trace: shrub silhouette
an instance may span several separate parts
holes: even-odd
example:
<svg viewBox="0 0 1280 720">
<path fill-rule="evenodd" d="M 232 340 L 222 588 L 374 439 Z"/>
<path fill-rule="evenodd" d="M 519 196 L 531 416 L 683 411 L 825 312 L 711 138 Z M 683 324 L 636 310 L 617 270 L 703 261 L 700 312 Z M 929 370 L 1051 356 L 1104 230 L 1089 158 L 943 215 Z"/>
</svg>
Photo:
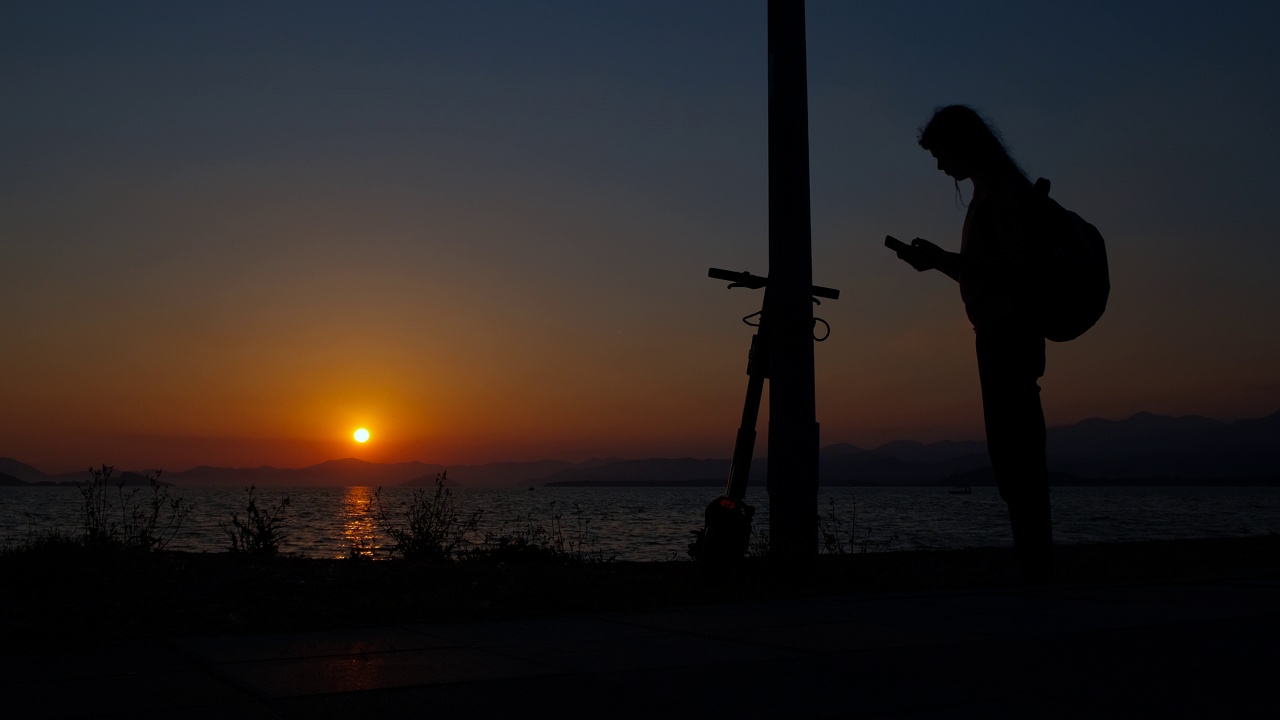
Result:
<svg viewBox="0 0 1280 720">
<path fill-rule="evenodd" d="M 124 480 L 112 484 L 114 468 L 104 464 L 99 469 L 89 468 L 91 479 L 77 486 L 81 496 L 82 534 L 78 542 L 89 548 L 105 548 L 114 547 L 147 552 L 163 550 L 176 535 L 194 507 L 192 503 L 170 495 L 168 486 L 160 482 L 161 471 L 157 471 L 155 476 L 145 474 L 151 497 L 144 499 L 137 498 L 144 488 L 134 486 L 126 491 Z M 114 503 L 108 488 L 113 484 L 116 488 Z"/>
<path fill-rule="evenodd" d="M 245 517 L 241 518 L 238 512 L 232 511 L 229 525 L 220 521 L 219 526 L 228 538 L 230 543 L 227 549 L 234 553 L 242 553 L 257 556 L 269 557 L 277 555 L 281 544 L 286 537 L 282 529 L 284 522 L 283 513 L 290 503 L 289 496 L 285 496 L 275 505 L 263 512 L 258 508 L 257 500 L 254 496 L 256 486 L 250 486 L 246 488 L 247 498 Z"/>
</svg>

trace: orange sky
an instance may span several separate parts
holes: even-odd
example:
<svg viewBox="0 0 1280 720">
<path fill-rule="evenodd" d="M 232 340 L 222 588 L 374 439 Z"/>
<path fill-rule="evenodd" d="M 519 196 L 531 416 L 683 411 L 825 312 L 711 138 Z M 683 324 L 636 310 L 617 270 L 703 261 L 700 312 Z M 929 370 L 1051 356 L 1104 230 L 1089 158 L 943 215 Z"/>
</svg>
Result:
<svg viewBox="0 0 1280 720">
<path fill-rule="evenodd" d="M 767 273 L 766 84 L 763 4 L 623 4 L 606 13 L 551 3 L 486 13 L 464 4 L 376 14 L 340 4 L 301 18 L 267 6 L 213 16 L 177 8 L 158 17 L 90 8 L 74 19 L 33 9 L 0 11 L 0 40 L 7 49 L 0 126 L 0 238 L 2 355 L 0 453 L 54 472 L 100 464 L 179 471 L 197 465 L 297 467 L 339 457 L 455 463 L 603 456 L 729 456 L 741 408 L 750 330 L 737 319 L 756 310 L 761 296 L 705 278 L 709 265 Z M 1062 32 L 1041 12 L 921 16 L 899 9 L 811 1 L 809 19 L 814 280 L 844 293 L 816 310 L 834 329 L 816 353 L 823 443 L 981 438 L 980 409 L 971 335 L 953 282 L 914 273 L 880 245 L 884 234 L 926 237 L 954 250 L 963 218 L 951 184 L 915 144 L 915 131 L 938 103 L 970 101 L 995 119 L 1027 172 L 1053 178 L 1056 197 L 1095 223 L 1108 238 L 1114 289 L 1108 315 L 1082 340 L 1051 347 L 1043 397 L 1050 424 L 1148 411 L 1236 419 L 1280 409 L 1276 223 L 1275 44 L 1253 36 L 1268 23 L 1205 18 L 1161 5 L 1158 28 L 1140 8 L 1112 8 L 1104 21 Z M 1016 64 L 997 53 L 972 53 L 953 31 L 1020 37 Z M 1151 133 L 1153 108 L 1179 108 L 1160 117 L 1161 133 Z M 367 446 L 350 440 L 360 425 L 374 433 Z"/>
</svg>

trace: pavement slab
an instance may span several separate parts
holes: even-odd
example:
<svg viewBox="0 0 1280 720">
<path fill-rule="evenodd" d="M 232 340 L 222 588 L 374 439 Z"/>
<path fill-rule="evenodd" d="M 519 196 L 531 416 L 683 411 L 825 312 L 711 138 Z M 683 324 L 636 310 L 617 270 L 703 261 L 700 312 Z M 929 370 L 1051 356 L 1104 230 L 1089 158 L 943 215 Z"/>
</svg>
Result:
<svg viewBox="0 0 1280 720">
<path fill-rule="evenodd" d="M 776 662 L 797 658 L 801 655 L 787 650 L 693 635 L 661 635 L 608 640 L 593 640 L 504 647 L 502 651 L 506 654 L 531 660 L 560 670 L 583 674 L 663 668 L 678 672 L 692 666 L 742 662 Z"/>
<path fill-rule="evenodd" d="M 569 642 L 591 640 L 599 641 L 620 640 L 662 634 L 658 630 L 611 621 L 605 618 L 570 616 L 487 622 L 449 623 L 413 626 L 414 631 L 448 642 L 473 647 L 488 647 Z"/>
<path fill-rule="evenodd" d="M 260 696 L 271 698 L 385 689 L 416 685 L 499 680 L 555 672 L 547 666 L 473 648 L 450 647 L 408 651 L 349 654 L 221 664 L 217 668 L 219 674 Z"/>
<path fill-rule="evenodd" d="M 411 629 L 399 627 L 328 630 L 291 634 L 274 634 L 185 639 L 179 644 L 192 655 L 205 663 L 220 663 L 367 654 L 452 646 L 458 644 Z"/>
</svg>

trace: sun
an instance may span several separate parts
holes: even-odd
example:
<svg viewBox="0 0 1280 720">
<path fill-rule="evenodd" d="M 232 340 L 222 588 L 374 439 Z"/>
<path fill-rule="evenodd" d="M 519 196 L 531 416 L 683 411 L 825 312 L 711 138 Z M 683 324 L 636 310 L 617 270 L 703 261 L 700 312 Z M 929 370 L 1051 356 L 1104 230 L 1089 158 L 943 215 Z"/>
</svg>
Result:
<svg viewBox="0 0 1280 720">
<path fill-rule="evenodd" d="M 370 432 L 365 428 L 359 428 L 354 432 L 353 436 L 356 442 L 361 443 L 367 442 L 370 438 Z"/>
</svg>

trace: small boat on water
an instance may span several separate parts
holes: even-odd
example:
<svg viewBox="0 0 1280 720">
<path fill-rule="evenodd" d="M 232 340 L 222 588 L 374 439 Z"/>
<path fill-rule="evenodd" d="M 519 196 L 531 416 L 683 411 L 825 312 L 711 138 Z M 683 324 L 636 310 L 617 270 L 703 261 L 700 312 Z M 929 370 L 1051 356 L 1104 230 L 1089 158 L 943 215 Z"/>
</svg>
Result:
<svg viewBox="0 0 1280 720">
<path fill-rule="evenodd" d="M 971 487 L 966 485 L 967 486 L 956 486 L 948 490 L 948 494 L 959 495 L 965 495 L 972 494 L 972 490 Z"/>
</svg>

